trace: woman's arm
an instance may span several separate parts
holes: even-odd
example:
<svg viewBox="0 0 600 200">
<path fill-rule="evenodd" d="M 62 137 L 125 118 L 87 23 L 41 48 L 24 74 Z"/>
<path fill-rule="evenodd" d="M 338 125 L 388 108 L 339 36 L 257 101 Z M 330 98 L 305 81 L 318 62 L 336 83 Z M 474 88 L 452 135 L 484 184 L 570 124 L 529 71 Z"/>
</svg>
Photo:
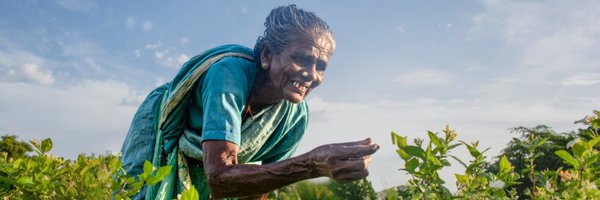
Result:
<svg viewBox="0 0 600 200">
<path fill-rule="evenodd" d="M 264 165 L 237 164 L 238 145 L 227 141 L 206 141 L 202 142 L 204 167 L 211 193 L 213 198 L 236 197 L 256 196 L 298 181 L 322 176 L 326 176 L 338 181 L 349 181 L 361 179 L 368 175 L 367 167 L 371 159 L 371 155 L 379 149 L 378 145 L 373 143 L 370 138 L 362 141 L 345 143 L 323 145 L 299 156 L 278 162 Z"/>
</svg>

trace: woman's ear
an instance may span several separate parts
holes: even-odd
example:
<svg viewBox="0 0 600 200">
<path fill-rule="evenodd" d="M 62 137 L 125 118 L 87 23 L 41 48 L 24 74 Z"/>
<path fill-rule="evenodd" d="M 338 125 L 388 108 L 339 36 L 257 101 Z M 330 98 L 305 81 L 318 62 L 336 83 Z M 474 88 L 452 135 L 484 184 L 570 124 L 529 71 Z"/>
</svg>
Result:
<svg viewBox="0 0 600 200">
<path fill-rule="evenodd" d="M 268 47 L 265 44 L 262 49 L 260 55 L 261 63 L 265 63 L 269 65 L 270 65 L 272 58 L 272 54 Z"/>
</svg>

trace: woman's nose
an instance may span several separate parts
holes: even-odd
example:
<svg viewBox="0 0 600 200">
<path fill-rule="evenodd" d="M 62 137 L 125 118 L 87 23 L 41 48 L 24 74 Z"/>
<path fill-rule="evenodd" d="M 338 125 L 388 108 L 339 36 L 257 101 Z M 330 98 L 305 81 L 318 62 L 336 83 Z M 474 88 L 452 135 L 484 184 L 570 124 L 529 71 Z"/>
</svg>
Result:
<svg viewBox="0 0 600 200">
<path fill-rule="evenodd" d="M 317 80 L 319 76 L 315 66 L 311 66 L 313 67 L 309 67 L 302 72 L 303 79 L 304 78 L 306 81 L 310 81 Z"/>
</svg>

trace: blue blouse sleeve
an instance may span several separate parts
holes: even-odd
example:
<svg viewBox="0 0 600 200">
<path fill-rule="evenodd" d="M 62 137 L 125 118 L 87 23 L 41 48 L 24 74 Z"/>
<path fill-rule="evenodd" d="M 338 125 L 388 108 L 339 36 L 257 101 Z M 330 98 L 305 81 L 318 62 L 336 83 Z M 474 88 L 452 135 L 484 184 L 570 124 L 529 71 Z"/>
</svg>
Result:
<svg viewBox="0 0 600 200">
<path fill-rule="evenodd" d="M 193 106 L 201 109 L 196 109 L 190 110 L 190 124 L 192 128 L 201 128 L 201 134 L 200 143 L 207 140 L 225 140 L 240 145 L 241 135 L 242 115 L 251 87 L 253 80 L 253 73 L 243 66 L 253 65 L 253 63 L 247 60 L 240 58 L 226 58 L 214 64 L 206 73 L 200 85 L 196 88 L 195 97 L 192 102 Z"/>
</svg>

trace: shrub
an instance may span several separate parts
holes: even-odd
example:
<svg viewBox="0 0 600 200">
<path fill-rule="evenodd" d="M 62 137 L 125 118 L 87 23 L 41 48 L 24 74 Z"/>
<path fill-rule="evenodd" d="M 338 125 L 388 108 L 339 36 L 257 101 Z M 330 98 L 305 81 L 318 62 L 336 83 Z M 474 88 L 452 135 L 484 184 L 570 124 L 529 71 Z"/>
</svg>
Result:
<svg viewBox="0 0 600 200">
<path fill-rule="evenodd" d="M 11 158 L 6 151 L 0 159 L 0 195 L 7 199 L 109 199 L 113 194 L 116 199 L 126 199 L 138 193 L 141 187 L 146 184 L 151 185 L 161 181 L 170 171 L 170 167 L 162 167 L 158 170 L 147 161 L 144 166 L 144 172 L 137 180 L 121 172 L 121 162 L 117 156 L 111 155 L 88 156 L 83 154 L 79 155 L 76 160 L 70 160 L 48 154 L 53 145 L 51 139 L 46 139 L 42 141 L 31 141 L 35 155 L 28 157 Z"/>
</svg>

